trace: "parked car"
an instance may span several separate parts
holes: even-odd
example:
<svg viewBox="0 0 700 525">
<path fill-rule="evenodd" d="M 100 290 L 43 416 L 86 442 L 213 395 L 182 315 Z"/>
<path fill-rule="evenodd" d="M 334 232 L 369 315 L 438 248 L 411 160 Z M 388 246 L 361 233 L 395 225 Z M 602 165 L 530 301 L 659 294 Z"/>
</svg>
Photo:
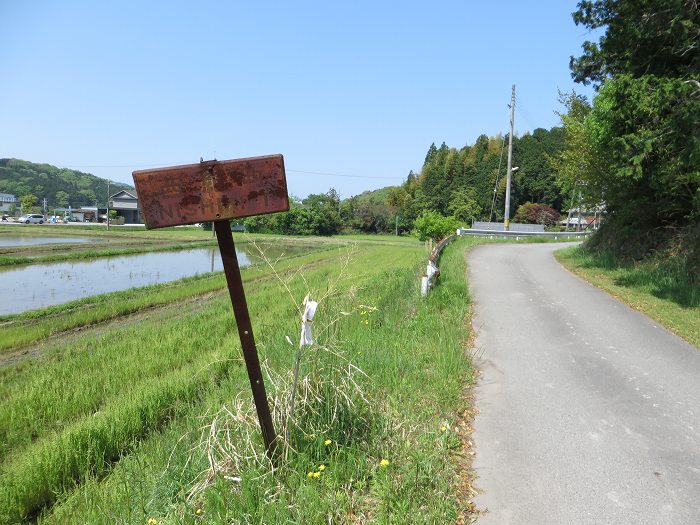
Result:
<svg viewBox="0 0 700 525">
<path fill-rule="evenodd" d="M 44 224 L 44 216 L 40 214 L 26 214 L 19 217 L 18 222 L 28 224 L 33 223 Z"/>
</svg>

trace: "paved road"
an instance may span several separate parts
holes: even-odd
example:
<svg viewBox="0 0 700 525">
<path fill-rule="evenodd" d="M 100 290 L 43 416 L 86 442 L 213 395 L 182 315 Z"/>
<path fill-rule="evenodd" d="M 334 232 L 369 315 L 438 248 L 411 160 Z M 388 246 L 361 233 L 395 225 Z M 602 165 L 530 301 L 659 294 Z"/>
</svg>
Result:
<svg viewBox="0 0 700 525">
<path fill-rule="evenodd" d="M 469 256 L 469 276 L 477 313 L 475 317 L 477 365 L 482 372 L 476 390 L 475 455 L 476 486 L 483 492 L 475 499 L 478 507 L 489 511 L 477 521 L 481 525 L 651 524 L 700 525 L 700 350 L 684 342 L 649 320 L 569 273 L 555 261 L 551 253 L 561 245 L 531 244 L 527 245 L 486 245 L 475 248 Z"/>
</svg>

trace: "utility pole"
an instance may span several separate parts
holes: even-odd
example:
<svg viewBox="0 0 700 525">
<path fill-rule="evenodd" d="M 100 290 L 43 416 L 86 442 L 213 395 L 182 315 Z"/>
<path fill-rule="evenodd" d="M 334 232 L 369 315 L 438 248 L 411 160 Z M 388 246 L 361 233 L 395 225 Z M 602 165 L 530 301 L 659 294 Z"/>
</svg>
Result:
<svg viewBox="0 0 700 525">
<path fill-rule="evenodd" d="M 578 209 L 578 214 L 577 231 L 582 231 L 581 221 L 582 221 L 581 207 L 582 197 L 582 193 L 580 189 L 579 188 Z"/>
<path fill-rule="evenodd" d="M 510 114 L 510 126 L 509 141 L 507 163 L 507 182 L 505 199 L 504 230 L 508 232 L 510 221 L 510 197 L 512 168 L 512 154 L 513 144 L 514 122 L 515 98 L 515 84 L 512 87 L 512 93 L 511 102 L 509 106 L 511 111 Z"/>
<path fill-rule="evenodd" d="M 111 180 L 107 179 L 107 206 L 106 204 L 107 209 L 106 213 L 107 229 L 108 231 L 110 228 L 109 205 L 110 184 L 110 181 Z"/>
</svg>

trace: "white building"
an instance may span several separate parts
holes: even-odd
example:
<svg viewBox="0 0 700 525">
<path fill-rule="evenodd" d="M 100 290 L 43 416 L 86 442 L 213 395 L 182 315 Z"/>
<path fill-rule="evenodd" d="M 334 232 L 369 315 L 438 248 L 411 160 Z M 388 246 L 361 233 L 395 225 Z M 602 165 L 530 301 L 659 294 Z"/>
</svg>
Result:
<svg viewBox="0 0 700 525">
<path fill-rule="evenodd" d="M 4 213 L 8 213 L 13 205 L 17 207 L 19 206 L 19 203 L 14 195 L 5 193 L 0 193 L 0 212 Z"/>
</svg>

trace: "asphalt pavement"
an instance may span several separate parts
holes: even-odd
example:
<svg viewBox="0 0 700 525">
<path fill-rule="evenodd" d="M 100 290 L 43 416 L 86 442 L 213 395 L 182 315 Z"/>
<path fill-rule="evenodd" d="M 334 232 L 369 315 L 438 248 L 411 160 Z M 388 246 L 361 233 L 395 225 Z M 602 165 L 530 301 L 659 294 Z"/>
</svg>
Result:
<svg viewBox="0 0 700 525">
<path fill-rule="evenodd" d="M 474 424 L 476 488 L 481 492 L 474 502 L 485 513 L 477 520 L 480 525 L 652 524 L 659 525 L 700 525 L 700 351 L 645 317 L 568 272 L 552 257 L 559 244 L 502 244 L 478 246 L 469 254 L 469 275 L 472 298 L 476 304 L 474 326 L 477 332 L 475 359 L 480 375 L 474 396 L 478 412 Z"/>
</svg>

